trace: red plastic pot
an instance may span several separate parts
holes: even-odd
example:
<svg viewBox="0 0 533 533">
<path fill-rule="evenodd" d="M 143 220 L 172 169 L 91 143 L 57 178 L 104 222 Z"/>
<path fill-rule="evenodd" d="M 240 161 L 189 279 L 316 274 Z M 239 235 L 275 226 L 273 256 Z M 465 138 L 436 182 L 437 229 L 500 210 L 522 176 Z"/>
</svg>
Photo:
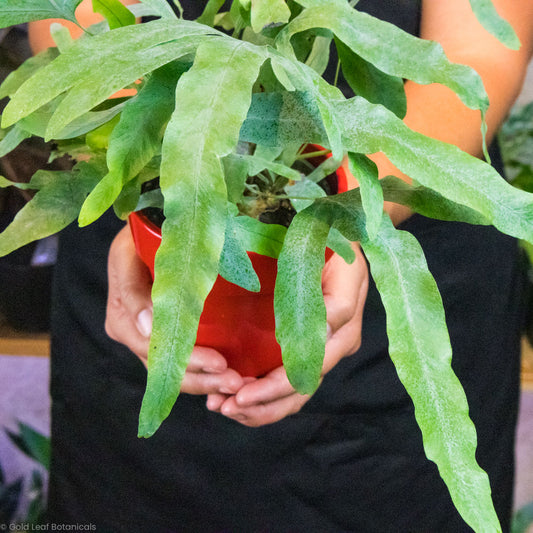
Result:
<svg viewBox="0 0 533 533">
<path fill-rule="evenodd" d="M 275 338 L 275 323 L 273 301 L 274 289 L 277 270 L 277 259 L 249 252 L 250 259 L 261 283 L 261 292 L 250 292 L 229 282 L 219 275 L 205 302 L 199 325 L 196 344 L 214 348 L 224 355 L 228 362 L 228 366 L 236 370 L 243 376 L 262 376 L 282 364 L 281 349 Z M 153 277 L 155 255 L 161 241 L 161 229 L 140 212 L 130 214 L 129 222 L 138 255 L 149 268 Z M 347 191 L 349 175 L 344 167 L 337 169 L 337 192 Z"/>
</svg>

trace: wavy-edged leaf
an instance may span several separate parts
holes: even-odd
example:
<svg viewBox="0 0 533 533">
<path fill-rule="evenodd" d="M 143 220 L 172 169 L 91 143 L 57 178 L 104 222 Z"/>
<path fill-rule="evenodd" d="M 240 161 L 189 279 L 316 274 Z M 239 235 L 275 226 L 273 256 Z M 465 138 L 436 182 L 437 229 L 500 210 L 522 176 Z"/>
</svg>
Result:
<svg viewBox="0 0 533 533">
<path fill-rule="evenodd" d="M 254 269 L 251 261 L 244 246 L 239 238 L 241 227 L 235 223 L 236 217 L 230 216 L 227 222 L 224 244 L 220 258 L 219 265 L 219 274 L 228 281 L 237 285 L 249 291 L 256 292 L 260 291 L 260 281 Z"/>
<path fill-rule="evenodd" d="M 87 198 L 80 213 L 79 223 L 83 226 L 91 223 L 102 215 L 113 203 L 126 183 L 137 175 L 152 159 L 160 150 L 164 129 L 174 109 L 175 97 L 175 86 L 180 75 L 189 67 L 185 64 L 173 63 L 154 72 L 136 97 L 127 102 L 124 107 L 118 123 L 110 135 L 107 156 L 108 173 Z"/>
<path fill-rule="evenodd" d="M 267 224 L 253 218 L 246 216 L 238 216 L 233 221 L 234 227 L 238 234 L 238 239 L 246 250 L 262 255 L 274 258 L 278 258 L 281 251 L 287 230 L 287 228 L 283 226 L 275 224 Z"/>
<path fill-rule="evenodd" d="M 327 138 L 321 119 L 320 112 L 311 94 L 297 91 L 299 92 L 254 93 L 252 103 L 246 119 L 241 129 L 240 140 L 272 147 L 279 147 L 284 146 L 292 142 L 300 146 L 306 143 L 312 143 L 324 145 Z"/>
<path fill-rule="evenodd" d="M 440 220 L 465 222 L 470 224 L 481 225 L 488 225 L 489 223 L 486 218 L 476 211 L 465 206 L 451 201 L 431 189 L 421 186 L 413 186 L 394 176 L 385 176 L 380 182 L 385 200 L 407 206 L 413 211 L 427 217 Z"/>
<path fill-rule="evenodd" d="M 2 118 L 2 126 L 7 127 L 49 102 L 64 92 L 69 91 L 55 111 L 48 126 L 47 137 L 54 138 L 68 124 L 100 103 L 119 90 L 133 83 L 144 75 L 195 50 L 201 37 L 209 33 L 217 34 L 215 30 L 190 21 L 163 19 L 142 24 L 124 27 L 89 38 L 76 41 L 68 50 L 38 72 L 22 85 L 5 108 Z"/>
<path fill-rule="evenodd" d="M 477 211 L 496 227 L 507 234 L 533 242 L 533 195 L 519 190 L 510 185 L 488 164 L 462 151 L 457 147 L 424 136 L 411 130 L 391 112 L 383 107 L 371 104 L 362 98 L 355 97 L 347 101 L 334 103 L 338 113 L 339 121 L 343 123 L 344 142 L 348 150 L 363 153 L 373 153 L 383 151 L 395 166 L 422 185 L 432 189 L 453 202 L 465 205 Z"/>
<path fill-rule="evenodd" d="M 259 33 L 266 26 L 276 25 L 288 22 L 291 14 L 290 10 L 285 0 L 254 0 L 251 4 L 251 25 L 254 32 Z"/>
<path fill-rule="evenodd" d="M 513 28 L 508 21 L 504 19 L 500 16 L 491 0 L 469 0 L 471 8 L 479 21 L 487 31 L 493 35 L 506 46 L 514 51 L 520 49 L 520 42 Z"/>
<path fill-rule="evenodd" d="M 292 385 L 301 393 L 312 393 L 318 385 L 325 350 L 326 332 L 326 316 L 321 283 L 326 243 L 332 228 L 337 229 L 347 238 L 352 241 L 360 241 L 366 238 L 365 219 L 358 190 L 352 190 L 342 194 L 318 199 L 310 206 L 297 214 L 289 227 L 283 248 L 279 258 L 274 301 L 276 321 L 276 337 L 282 349 L 284 365 Z M 349 259 L 353 260 L 353 249 Z"/>
<path fill-rule="evenodd" d="M 80 4 L 82 0 L 3 0 L 0 4 L 0 28 L 2 28 L 34 21 L 55 18 L 65 19 L 76 23 L 75 14 L 76 7 Z"/>
<path fill-rule="evenodd" d="M 361 154 L 357 154 L 352 152 L 348 152 L 348 160 L 350 172 L 358 181 L 360 190 L 362 205 L 366 215 L 366 228 L 369 239 L 374 239 L 380 229 L 384 205 L 383 192 L 378 177 L 378 170 L 376 165 L 367 157 Z"/>
<path fill-rule="evenodd" d="M 38 171 L 26 187 L 30 189 L 34 188 L 39 190 L 34 197 L 19 211 L 12 222 L 0 235 L 0 256 L 6 255 L 20 247 L 31 242 L 48 236 L 58 232 L 76 219 L 85 197 L 105 172 L 105 166 L 100 163 L 86 162 L 80 162 L 75 166 L 73 171 Z"/>
<path fill-rule="evenodd" d="M 403 79 L 401 78 L 384 73 L 355 53 L 341 41 L 336 38 L 335 42 L 344 77 L 356 95 L 361 96 L 373 103 L 383 105 L 396 114 L 398 117 L 403 119 L 406 113 L 407 105 Z"/>
<path fill-rule="evenodd" d="M 289 380 L 294 388 L 302 394 L 312 394 L 319 384 L 325 350 L 326 336 L 326 311 L 322 290 L 322 274 L 326 242 L 330 228 L 328 224 L 304 209 L 295 216 L 287 232 L 284 245 L 278 260 L 278 268 L 274 296 L 274 305 L 276 320 L 276 337 L 282 349 L 283 363 Z"/>
<path fill-rule="evenodd" d="M 155 258 L 155 276 L 152 294 L 154 305 L 154 324 L 148 358 L 148 382 L 140 413 L 139 434 L 146 437 L 152 435 L 169 413 L 178 395 L 181 382 L 194 344 L 204 301 L 218 275 L 218 264 L 224 241 L 227 217 L 227 203 L 223 169 L 220 158 L 234 150 L 238 142 L 239 132 L 250 105 L 252 89 L 266 55 L 264 49 L 241 41 L 220 38 L 206 42 L 199 47 L 192 68 L 179 79 L 176 92 L 176 108 L 166 130 L 163 144 L 160 183 L 165 200 L 165 221 L 162 227 L 162 241 Z"/>
<path fill-rule="evenodd" d="M 96 13 L 100 13 L 107 21 L 110 29 L 115 29 L 117 28 L 135 24 L 135 17 L 129 9 L 118 0 L 92 0 L 93 11 Z"/>
<path fill-rule="evenodd" d="M 435 282 L 429 271 L 420 245 L 410 233 L 396 230 L 388 218 L 384 217 L 380 232 L 375 240 L 362 242 L 363 249 L 370 264 L 371 272 L 386 310 L 390 357 L 394 363 L 399 377 L 414 403 L 417 422 L 422 432 L 425 452 L 428 458 L 437 464 L 440 474 L 446 483 L 453 501 L 464 520 L 476 531 L 500 531 L 499 524 L 492 502 L 488 476 L 478 465 L 475 458 L 477 441 L 475 428 L 468 415 L 468 405 L 464 391 L 451 366 L 452 353 L 441 299 Z"/>
<path fill-rule="evenodd" d="M 333 159 L 340 160 L 344 157 L 340 127 L 336 116 L 332 106 L 332 102 L 338 99 L 344 99 L 343 95 L 337 88 L 330 85 L 312 68 L 300 62 L 294 57 L 285 56 L 273 49 L 269 49 L 270 55 L 275 61 L 277 68 L 282 68 L 293 86 L 299 91 L 308 94 L 312 99 L 320 114 L 324 130 L 328 139 L 324 144 L 331 149 Z"/>
<path fill-rule="evenodd" d="M 448 60 L 440 44 L 415 37 L 405 32 L 392 24 L 351 8 L 347 2 L 324 0 L 320 5 L 305 10 L 288 24 L 278 35 L 277 46 L 286 53 L 290 48 L 290 39 L 295 34 L 316 27 L 326 28 L 332 31 L 339 40 L 361 57 L 383 72 L 395 77 L 409 79 L 421 84 L 440 83 L 452 89 L 468 107 L 486 112 L 489 102 L 481 78 L 472 68 L 463 65 L 452 63 Z"/>
</svg>

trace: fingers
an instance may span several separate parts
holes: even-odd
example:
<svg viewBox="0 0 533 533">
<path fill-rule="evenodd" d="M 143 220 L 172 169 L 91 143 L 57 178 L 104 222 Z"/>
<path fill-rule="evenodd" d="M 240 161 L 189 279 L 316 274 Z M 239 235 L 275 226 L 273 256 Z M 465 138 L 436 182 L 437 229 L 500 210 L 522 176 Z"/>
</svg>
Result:
<svg viewBox="0 0 533 533">
<path fill-rule="evenodd" d="M 368 288 L 368 268 L 363 255 L 358 245 L 354 244 L 356 259 L 351 265 L 346 264 L 339 256 L 335 255 L 328 262 L 324 270 L 323 281 L 324 300 L 326 306 L 328 326 L 328 335 L 322 375 L 330 371 L 338 362 L 342 358 L 352 354 L 360 347 L 364 306 Z"/>
<path fill-rule="evenodd" d="M 309 399 L 310 395 L 300 395 L 294 390 L 287 378 L 284 368 L 280 367 L 261 378 L 245 378 L 246 384 L 234 395 L 229 396 L 213 395 L 208 398 L 207 406 L 210 410 L 219 412 L 223 415 L 250 427 L 256 427 L 273 423 L 299 411 Z"/>
<path fill-rule="evenodd" d="M 322 278 L 322 286 L 327 313 L 327 320 L 331 335 L 352 319 L 356 310 L 357 302 L 361 295 L 360 291 L 361 285 L 368 287 L 368 269 L 363 255 L 358 244 L 354 242 L 353 246 L 356 258 L 352 264 L 348 264 L 339 256 L 335 253 L 325 265 Z"/>
<path fill-rule="evenodd" d="M 210 394 L 231 395 L 237 393 L 244 384 L 243 378 L 234 370 L 227 368 L 227 363 L 224 357 L 220 353 L 213 349 L 205 347 L 196 346 L 193 350 L 181 387 L 181 392 L 201 395 Z"/>
<path fill-rule="evenodd" d="M 360 347 L 363 311 L 368 287 L 368 271 L 366 262 L 358 246 L 354 245 L 356 261 L 348 266 L 341 257 L 335 255 L 328 261 L 323 274 L 323 290 L 327 313 L 328 329 L 328 338 L 322 371 L 322 376 L 328 372 L 343 358 L 354 353 Z M 283 367 L 279 367 L 262 378 L 246 384 L 234 396 L 213 396 L 208 399 L 208 408 L 216 411 L 245 425 L 254 427 L 273 423 L 299 411 L 311 396 L 298 394 L 291 385 Z"/>
<path fill-rule="evenodd" d="M 108 259 L 108 295 L 105 328 L 108 335 L 113 339 L 125 345 L 132 351 L 146 364 L 152 322 L 151 281 L 149 270 L 137 256 L 128 225 L 116 235 L 111 246 Z"/>
</svg>

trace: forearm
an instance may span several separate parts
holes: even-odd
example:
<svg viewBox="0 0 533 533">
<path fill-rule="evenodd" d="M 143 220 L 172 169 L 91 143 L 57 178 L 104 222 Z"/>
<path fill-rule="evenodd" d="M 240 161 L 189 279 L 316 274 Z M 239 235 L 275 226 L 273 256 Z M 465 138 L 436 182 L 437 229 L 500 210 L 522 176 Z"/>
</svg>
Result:
<svg viewBox="0 0 533 533">
<path fill-rule="evenodd" d="M 50 34 L 50 25 L 55 22 L 61 23 L 69 29 L 72 38 L 77 38 L 83 33 L 83 29 L 73 23 L 63 20 L 49 19 L 28 23 L 28 34 L 30 46 L 34 54 L 35 54 L 49 47 L 56 46 Z M 93 24 L 102 21 L 103 17 L 99 14 L 94 12 L 92 6 L 92 0 L 83 0 L 76 10 L 76 17 L 82 27 L 86 28 Z M 120 0 L 125 5 L 130 5 L 138 2 L 138 0 Z"/>
<path fill-rule="evenodd" d="M 529 0 L 517 0 L 513 2 L 495 0 L 498 11 L 511 22 L 522 43 L 520 51 L 509 50 L 483 29 L 471 11 L 468 0 L 450 0 L 443 2 L 424 0 L 421 25 L 421 38 L 439 41 L 451 61 L 468 65 L 475 69 L 482 78 L 490 103 L 486 119 L 488 128 L 487 142 L 491 141 L 521 89 L 532 49 L 531 29 L 533 25 L 533 2 Z M 450 89 L 438 84 L 421 85 L 408 81 L 405 86 L 407 101 L 407 113 L 404 122 L 412 129 L 428 136 L 454 145 L 475 156 L 482 156 L 481 112 L 468 109 Z M 395 168 L 383 154 L 376 154 L 371 156 L 378 165 L 381 177 L 392 174 L 410 182 L 410 179 Z M 408 209 L 397 204 L 386 204 L 386 209 L 396 225 L 412 214 Z"/>
</svg>

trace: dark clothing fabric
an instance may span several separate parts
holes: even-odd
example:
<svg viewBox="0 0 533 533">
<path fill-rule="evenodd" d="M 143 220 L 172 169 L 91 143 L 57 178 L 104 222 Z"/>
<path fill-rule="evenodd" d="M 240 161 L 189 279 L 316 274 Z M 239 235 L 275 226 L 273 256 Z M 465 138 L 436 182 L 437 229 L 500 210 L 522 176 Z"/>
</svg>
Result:
<svg viewBox="0 0 533 533">
<path fill-rule="evenodd" d="M 122 225 L 111 214 L 83 230 L 73 225 L 62 233 L 54 291 L 52 354 L 52 459 L 50 485 L 50 521 L 95 524 L 98 532 L 345 532 L 457 532 L 469 530 L 459 517 L 434 464 L 425 459 L 420 432 L 414 419 L 412 403 L 399 381 L 387 352 L 384 311 L 375 287 L 371 281 L 363 322 L 363 347 L 353 356 L 342 360 L 325 378 L 322 385 L 300 413 L 263 428 L 248 428 L 205 409 L 205 397 L 180 395 L 171 415 L 153 437 L 144 441 L 136 438 L 137 420 L 147 375 L 143 366 L 126 348 L 110 340 L 104 332 L 106 285 L 106 257 L 110 242 Z M 402 225 L 420 240 L 443 297 L 454 353 L 454 367 L 465 387 L 479 438 L 478 460 L 489 473 L 496 505 L 504 528 L 508 529 L 513 479 L 514 432 L 518 398 L 522 276 L 518 266 L 516 242 L 492 228 L 434 221 L 415 215 Z M 361 0 L 357 7 L 379 9 L 378 16 L 404 17 L 408 29 L 415 33 L 419 24 L 417 2 Z"/>
</svg>

